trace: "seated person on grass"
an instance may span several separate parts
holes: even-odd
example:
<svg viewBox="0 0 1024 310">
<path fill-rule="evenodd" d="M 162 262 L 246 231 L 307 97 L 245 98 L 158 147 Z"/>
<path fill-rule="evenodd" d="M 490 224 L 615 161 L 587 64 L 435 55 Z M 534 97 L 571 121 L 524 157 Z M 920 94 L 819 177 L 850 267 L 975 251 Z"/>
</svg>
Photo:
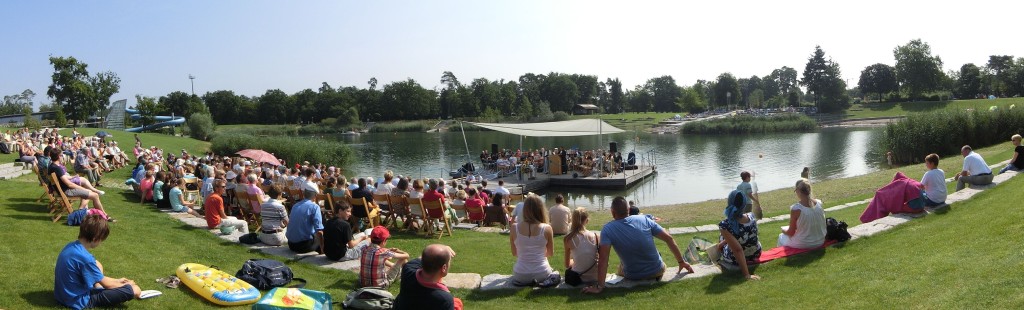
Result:
<svg viewBox="0 0 1024 310">
<path fill-rule="evenodd" d="M 238 231 L 244 233 L 249 233 L 247 222 L 236 218 L 232 216 L 226 216 L 224 202 L 222 197 L 224 194 L 226 185 L 224 180 L 214 180 L 214 190 L 204 203 L 205 216 L 209 229 L 219 228 L 223 226 L 234 227 Z M 180 179 L 179 184 L 179 188 L 183 187 L 184 181 Z"/>
<path fill-rule="evenodd" d="M 795 186 L 795 192 L 798 199 L 798 202 L 791 206 L 790 222 L 788 226 L 782 226 L 783 232 L 779 234 L 777 245 L 803 249 L 820 247 L 825 241 L 826 231 L 826 223 L 821 201 L 812 198 L 812 191 L 811 184 L 805 179 L 800 179 Z"/>
<path fill-rule="evenodd" d="M 922 190 L 922 195 L 924 199 L 925 206 L 930 207 L 935 207 L 944 204 L 947 194 L 944 171 L 938 167 L 940 157 L 935 153 L 925 156 L 925 163 L 928 170 L 923 176 L 921 180 Z"/>
<path fill-rule="evenodd" d="M 288 224 L 288 216 L 285 208 L 282 202 L 282 190 L 280 185 L 274 184 L 268 188 L 267 193 L 270 198 L 262 204 L 260 210 L 261 230 L 258 234 L 259 241 L 269 245 L 278 246 L 287 243 L 287 239 L 285 235 L 285 229 Z"/>
<path fill-rule="evenodd" d="M 185 182 L 184 178 L 172 178 L 170 186 L 172 186 L 167 196 L 172 212 L 187 213 L 191 215 L 199 216 L 196 211 L 193 210 L 194 202 L 187 201 L 184 197 L 183 190 Z"/>
<path fill-rule="evenodd" d="M 346 261 L 356 259 L 360 257 L 362 249 L 369 245 L 369 234 L 365 234 L 360 239 L 356 240 L 353 235 L 353 231 L 352 227 L 348 221 L 351 216 L 352 205 L 340 205 L 336 207 L 337 211 L 331 219 L 326 222 L 325 227 L 322 228 L 323 252 L 328 259 L 336 261 Z M 293 206 L 293 215 L 295 214 L 295 210 Z"/>
<path fill-rule="evenodd" d="M 752 213 L 744 213 L 745 198 L 741 190 L 735 190 L 730 193 L 728 200 L 728 205 L 724 212 L 726 218 L 718 224 L 720 231 L 720 242 L 707 250 L 711 261 L 726 270 L 740 270 L 746 279 L 759 280 L 759 276 L 753 274 L 749 269 L 750 265 L 760 257 L 762 250 L 758 237 L 758 229 L 757 220 L 762 219 L 762 211 L 760 205 L 754 205 Z"/>
<path fill-rule="evenodd" d="M 957 181 L 956 191 L 962 190 L 967 184 L 974 185 L 986 185 L 991 184 L 993 179 L 992 172 L 981 155 L 973 151 L 969 145 L 964 145 L 961 150 L 961 153 L 964 157 L 963 166 L 963 170 L 953 178 Z"/>
<path fill-rule="evenodd" d="M 85 218 L 79 229 L 78 240 L 68 243 L 59 254 L 56 261 L 54 275 L 54 296 L 61 305 L 75 309 L 115 306 L 139 297 L 141 290 L 134 281 L 124 278 L 117 279 L 108 277 L 104 275 L 102 266 L 88 250 L 98 247 L 109 235 L 108 222 L 99 215 L 90 215 Z"/>
<path fill-rule="evenodd" d="M 396 296 L 393 306 L 393 310 L 419 309 L 463 310 L 462 300 L 454 298 L 448 288 L 441 282 L 448 273 L 452 259 L 457 255 L 448 245 L 430 244 L 423 251 L 420 258 L 413 259 L 402 267 L 400 293 Z"/>
<path fill-rule="evenodd" d="M 304 196 L 302 200 L 297 202 L 292 208 L 289 217 L 289 226 L 286 232 L 289 249 L 296 253 L 306 253 L 311 252 L 324 253 L 324 248 L 323 244 L 324 230 L 320 206 L 312 201 L 316 196 L 319 191 L 316 184 L 304 183 L 302 191 Z"/>
<path fill-rule="evenodd" d="M 1019 171 L 1024 169 L 1024 146 L 1021 145 L 1022 135 L 1016 134 L 1011 137 L 1011 141 L 1014 146 L 1014 152 L 1010 162 L 1008 165 L 999 171 L 999 175 L 1007 171 Z"/>
<path fill-rule="evenodd" d="M 390 235 L 389 231 L 383 226 L 375 226 L 370 233 L 370 244 L 362 249 L 360 259 L 360 266 L 359 287 L 378 287 L 386 289 L 396 280 L 403 266 L 410 258 L 409 254 L 396 248 L 386 248 L 386 243 Z"/>
<path fill-rule="evenodd" d="M 656 237 L 667 244 L 679 265 L 678 273 L 685 269 L 690 273 L 694 272 L 692 268 L 684 259 L 673 237 L 663 228 L 652 220 L 644 216 L 628 216 L 628 204 L 624 197 L 614 197 L 610 210 L 614 219 L 603 226 L 600 235 L 600 241 L 598 265 L 598 275 L 607 274 L 611 247 L 614 247 L 620 259 L 619 275 L 631 280 L 659 280 L 667 269 L 655 245 L 652 237 Z M 605 277 L 598 276 L 597 284 L 584 288 L 583 293 L 601 293 L 605 287 Z"/>
</svg>

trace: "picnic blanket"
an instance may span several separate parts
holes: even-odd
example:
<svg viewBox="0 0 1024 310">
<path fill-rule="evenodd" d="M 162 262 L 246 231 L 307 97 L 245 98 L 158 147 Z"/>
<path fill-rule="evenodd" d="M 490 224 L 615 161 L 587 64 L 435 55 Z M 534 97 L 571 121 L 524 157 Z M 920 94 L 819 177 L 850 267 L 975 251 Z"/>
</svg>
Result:
<svg viewBox="0 0 1024 310">
<path fill-rule="evenodd" d="M 783 246 L 781 247 L 776 247 L 766 251 L 763 251 L 758 259 L 754 264 L 762 264 L 777 259 L 821 249 L 837 243 L 835 240 L 826 240 L 821 246 L 813 248 L 802 249 Z"/>
<path fill-rule="evenodd" d="M 901 172 L 897 172 L 892 182 L 877 190 L 874 197 L 860 217 L 861 223 L 868 223 L 887 216 L 892 213 L 916 213 L 925 212 L 924 208 L 913 208 L 908 205 L 908 202 L 920 198 L 921 183 L 913 179 L 909 178 Z"/>
</svg>

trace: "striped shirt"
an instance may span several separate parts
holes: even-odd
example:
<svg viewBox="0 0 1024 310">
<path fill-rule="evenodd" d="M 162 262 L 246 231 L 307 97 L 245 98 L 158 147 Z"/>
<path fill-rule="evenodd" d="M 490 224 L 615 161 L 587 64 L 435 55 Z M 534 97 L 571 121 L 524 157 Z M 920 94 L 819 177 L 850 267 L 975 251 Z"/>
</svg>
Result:
<svg viewBox="0 0 1024 310">
<path fill-rule="evenodd" d="M 287 216 L 285 208 L 282 203 L 274 199 L 269 199 L 262 204 L 260 213 L 262 221 L 261 227 L 263 231 L 275 231 L 284 227 L 282 222 Z"/>
<path fill-rule="evenodd" d="M 385 263 L 390 258 L 395 254 L 390 249 L 382 248 L 372 243 L 363 248 L 360 259 L 360 273 L 359 282 L 360 287 L 385 287 L 389 286 L 387 275 L 388 268 Z"/>
</svg>

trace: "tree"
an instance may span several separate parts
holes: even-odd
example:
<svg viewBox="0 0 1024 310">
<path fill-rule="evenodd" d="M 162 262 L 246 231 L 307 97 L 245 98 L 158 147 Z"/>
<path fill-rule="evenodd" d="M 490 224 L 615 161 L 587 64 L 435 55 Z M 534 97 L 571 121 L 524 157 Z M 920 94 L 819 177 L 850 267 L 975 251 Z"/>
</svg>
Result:
<svg viewBox="0 0 1024 310">
<path fill-rule="evenodd" d="M 814 99 L 816 106 L 820 112 L 830 113 L 844 110 L 849 107 L 850 103 L 846 93 L 846 87 L 845 83 L 841 78 L 841 72 L 838 64 L 830 59 L 826 60 L 824 51 L 817 45 L 813 54 L 808 60 L 803 73 L 803 77 L 800 82 L 802 85 L 806 86 L 809 92 L 813 93 Z"/>
<path fill-rule="evenodd" d="M 68 117 L 72 118 L 75 127 L 79 120 L 83 120 L 99 109 L 95 100 L 95 91 L 89 81 L 89 75 L 86 64 L 79 61 L 73 57 L 49 57 L 50 63 L 54 68 L 54 72 L 51 77 L 52 83 L 48 88 L 47 95 L 54 100 L 54 104 L 59 104 Z"/>
<path fill-rule="evenodd" d="M 541 100 L 548 101 L 553 112 L 558 111 L 566 112 L 572 110 L 577 101 L 580 97 L 580 93 L 578 87 L 574 81 L 567 75 L 555 73 L 550 73 L 540 86 L 540 94 Z"/>
<path fill-rule="evenodd" d="M 436 117 L 438 112 L 437 106 L 436 95 L 432 90 L 425 89 L 411 78 L 404 81 L 395 82 L 384 86 L 381 98 L 381 105 L 385 107 L 403 107 L 388 111 L 384 116 L 384 119 L 420 119 Z"/>
<path fill-rule="evenodd" d="M 696 87 L 689 87 L 682 90 L 682 96 L 680 97 L 679 106 L 685 111 L 691 113 L 700 113 L 706 111 L 708 107 L 706 102 L 703 98 L 702 91 Z"/>
<path fill-rule="evenodd" d="M 889 65 L 878 63 L 866 67 L 861 73 L 858 84 L 861 92 L 866 93 L 877 93 L 879 102 L 883 100 L 883 94 L 899 90 L 899 86 L 896 78 L 895 69 Z"/>
<path fill-rule="evenodd" d="M 1008 55 L 991 55 L 986 67 L 992 76 L 990 84 L 992 88 L 991 91 L 997 95 L 1002 96 L 1007 96 L 1006 89 L 1010 81 L 1008 71 L 1013 66 L 1013 57 Z"/>
<path fill-rule="evenodd" d="M 981 69 L 973 63 L 968 63 L 961 66 L 956 83 L 955 92 L 958 98 L 964 99 L 975 98 L 981 93 L 982 81 Z"/>
<path fill-rule="evenodd" d="M 283 124 L 288 123 L 287 115 L 289 110 L 294 107 L 293 98 L 279 89 L 267 90 L 257 101 L 258 111 L 258 120 L 264 124 Z"/>
<path fill-rule="evenodd" d="M 895 71 L 902 90 L 907 93 L 908 97 L 912 99 L 920 98 L 924 92 L 933 91 L 939 89 L 944 75 L 942 71 L 942 63 L 941 58 L 937 56 L 933 56 L 929 45 L 923 42 L 919 39 L 909 41 L 906 45 L 899 46 L 894 49 L 894 54 L 896 61 Z"/>
<path fill-rule="evenodd" d="M 164 112 L 163 105 L 158 104 L 156 99 L 152 97 L 147 97 L 140 95 L 136 95 L 136 108 L 139 112 L 141 124 L 142 127 L 155 123 L 155 116 L 156 116 Z"/>
<path fill-rule="evenodd" d="M 94 105 L 98 108 L 97 111 L 106 109 L 110 101 L 110 97 L 119 92 L 121 79 L 114 73 L 109 71 L 97 73 L 97 75 L 89 79 L 89 83 L 94 91 Z"/>
<path fill-rule="evenodd" d="M 2 105 L 0 103 L 0 115 L 9 115 L 22 114 L 27 107 L 31 111 L 33 104 L 33 98 L 35 97 L 35 93 L 31 89 L 27 89 L 20 93 L 13 95 L 4 96 Z"/>
<path fill-rule="evenodd" d="M 607 85 L 609 86 L 609 96 L 608 113 L 620 113 L 625 112 L 625 108 L 626 100 L 624 92 L 623 94 L 622 83 L 618 78 L 612 79 L 609 78 L 607 81 Z"/>
<path fill-rule="evenodd" d="M 723 106 L 728 107 L 734 105 L 739 101 L 742 95 L 738 80 L 730 73 L 723 73 L 718 76 L 714 89 L 715 105 L 721 107 Z"/>
<path fill-rule="evenodd" d="M 215 125 L 210 114 L 202 113 L 195 113 L 186 121 L 186 125 L 189 130 L 190 137 L 199 140 L 208 141 L 211 137 L 215 129 Z"/>
<path fill-rule="evenodd" d="M 250 122 L 250 123 L 255 121 L 248 117 L 249 112 L 243 108 L 243 98 L 228 90 L 218 90 L 220 91 L 208 92 L 202 96 L 202 100 L 205 102 L 209 109 L 214 122 L 220 124 L 236 124 Z"/>
<path fill-rule="evenodd" d="M 157 100 L 161 107 L 162 112 L 173 114 L 175 116 L 182 116 L 187 117 L 192 113 L 189 113 L 191 96 L 190 94 L 180 91 L 174 91 L 165 96 L 162 96 Z"/>
</svg>

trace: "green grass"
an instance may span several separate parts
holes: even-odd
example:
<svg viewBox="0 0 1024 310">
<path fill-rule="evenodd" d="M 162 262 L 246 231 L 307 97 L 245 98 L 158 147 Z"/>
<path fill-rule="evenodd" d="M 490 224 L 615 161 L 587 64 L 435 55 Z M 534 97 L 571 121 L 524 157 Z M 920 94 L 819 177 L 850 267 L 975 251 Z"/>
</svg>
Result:
<svg viewBox="0 0 1024 310">
<path fill-rule="evenodd" d="M 584 295 L 572 290 L 513 290 L 492 292 L 453 290 L 472 309 L 552 308 L 557 309 L 644 307 L 650 308 L 707 307 L 762 307 L 781 304 L 788 308 L 819 308 L 826 302 L 830 307 L 969 308 L 1012 307 L 1024 301 L 1024 296 L 1015 292 L 1023 282 L 1016 271 L 1023 267 L 1018 247 L 1000 246 L 1024 227 L 1016 217 L 1007 215 L 1007 208 L 1024 197 L 1024 182 L 1018 178 L 954 206 L 947 214 L 929 216 L 881 234 L 827 250 L 770 263 L 755 270 L 765 280 L 750 283 L 730 274 L 632 289 L 611 289 L 599 296 Z M 112 225 L 111 237 L 92 253 L 104 264 L 108 275 L 136 279 L 144 288 L 164 291 L 163 297 L 127 303 L 128 308 L 215 308 L 184 287 L 174 290 L 157 286 L 153 279 L 171 274 L 180 263 L 191 262 L 217 265 L 232 273 L 248 258 L 274 258 L 222 240 L 201 229 L 195 229 L 135 201 L 134 195 L 122 190 L 109 189 L 104 199 L 106 209 L 121 221 Z M 0 247 L 0 258 L 15 270 L 7 274 L 8 280 L 0 282 L 0 306 L 13 309 L 57 306 L 52 296 L 53 263 L 62 246 L 76 238 L 77 229 L 49 222 L 44 205 L 35 201 L 41 192 L 31 175 L 0 183 L 0 224 L 6 227 Z M 456 230 L 454 237 L 440 239 L 458 252 L 450 272 L 498 273 L 509 274 L 515 259 L 509 255 L 508 236 Z M 895 170 L 885 170 L 861 177 L 817 182 L 814 189 L 828 207 L 869 197 L 871 191 L 886 183 Z M 327 291 L 338 301 L 352 288 L 356 274 L 321 268 L 299 262 L 286 262 L 298 276 L 309 280 L 308 288 Z M 713 201 L 676 208 L 653 208 L 646 211 L 668 218 L 664 224 L 682 223 L 671 209 L 682 209 L 695 224 L 718 222 L 722 203 Z M 190 139 L 143 133 L 142 141 L 171 150 L 186 148 L 197 153 L 209 145 Z M 389 245 L 417 253 L 428 244 L 439 241 L 405 233 L 396 233 Z M 763 194 L 770 214 L 781 214 L 795 199 L 788 188 Z M 782 222 L 760 225 L 761 241 L 765 248 L 773 247 Z M 864 205 L 826 214 L 855 225 Z M 992 162 L 1008 158 L 1010 148 L 1003 144 L 980 150 Z M 549 260 L 554 268 L 563 270 L 561 239 L 556 240 L 555 256 Z M 941 167 L 950 173 L 959 169 L 959 158 L 943 159 Z M 127 178 L 127 168 L 106 175 L 108 182 Z M 916 165 L 902 168 L 912 177 L 918 178 L 924 171 Z M 122 145 L 131 145 L 131 134 L 113 132 Z M 667 262 L 675 261 L 665 244 L 656 243 Z M 591 227 L 601 225 L 608 215 L 595 212 Z M 675 237 L 682 247 L 693 235 Z M 715 233 L 698 235 L 715 241 Z"/>
<path fill-rule="evenodd" d="M 976 109 L 987 109 L 991 106 L 1008 106 L 1015 103 L 1020 108 L 1024 108 L 1024 98 L 1001 98 L 992 100 L 984 99 L 941 101 L 906 102 L 900 103 L 878 103 L 854 104 L 851 108 L 847 110 L 843 116 L 844 119 L 857 119 L 868 118 L 905 116 L 911 113 L 926 112 L 944 109 L 955 109 L 962 110 L 971 108 Z"/>
<path fill-rule="evenodd" d="M 438 123 L 438 120 L 412 120 L 410 121 L 405 121 L 383 122 L 375 124 L 369 131 L 372 132 L 424 132 L 432 128 L 436 124 Z"/>
<path fill-rule="evenodd" d="M 816 130 L 818 126 L 817 122 L 813 119 L 801 113 L 789 113 L 777 115 L 767 116 L 743 115 L 737 115 L 703 121 L 688 122 L 682 126 L 682 134 L 724 135 L 766 133 L 791 132 L 810 132 Z"/>
<path fill-rule="evenodd" d="M 651 112 L 634 113 L 630 112 L 625 113 L 592 115 L 577 115 L 571 116 L 571 119 L 596 118 L 602 119 L 609 124 L 624 130 L 642 130 L 656 125 L 661 121 L 673 117 L 677 114 L 682 115 L 686 115 L 686 113 L 680 112 L 665 112 L 661 113 Z"/>
</svg>

